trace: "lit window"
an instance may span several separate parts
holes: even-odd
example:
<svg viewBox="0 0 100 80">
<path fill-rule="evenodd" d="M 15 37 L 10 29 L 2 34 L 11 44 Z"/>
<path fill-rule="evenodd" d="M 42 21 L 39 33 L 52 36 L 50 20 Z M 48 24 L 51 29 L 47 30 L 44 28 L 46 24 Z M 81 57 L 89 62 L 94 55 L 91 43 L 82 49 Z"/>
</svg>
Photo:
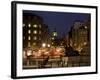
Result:
<svg viewBox="0 0 100 80">
<path fill-rule="evenodd" d="M 39 34 L 41 34 L 41 31 L 39 31 Z"/>
<path fill-rule="evenodd" d="M 30 50 L 27 51 L 27 56 L 31 56 L 32 51 Z"/>
<path fill-rule="evenodd" d="M 82 43 L 85 45 L 88 43 L 86 42 Z"/>
<path fill-rule="evenodd" d="M 43 42 L 42 47 L 46 47 L 46 43 L 44 43 Z"/>
<path fill-rule="evenodd" d="M 46 45 L 49 47 L 50 47 L 50 44 Z"/>
<path fill-rule="evenodd" d="M 85 26 L 85 29 L 87 29 L 87 26 Z"/>
<path fill-rule="evenodd" d="M 36 36 L 32 39 L 37 40 L 37 37 Z"/>
<path fill-rule="evenodd" d="M 34 45 L 36 45 L 35 41 L 33 44 Z"/>
<path fill-rule="evenodd" d="M 23 24 L 23 27 L 25 27 L 25 24 Z"/>
<path fill-rule="evenodd" d="M 31 30 L 28 30 L 29 35 L 31 32 Z"/>
<path fill-rule="evenodd" d="M 37 28 L 37 24 L 34 24 L 33 27 L 36 28 Z"/>
<path fill-rule="evenodd" d="M 29 27 L 31 27 L 31 24 L 28 24 Z"/>
<path fill-rule="evenodd" d="M 34 30 L 33 33 L 36 34 L 37 34 L 37 30 Z"/>
<path fill-rule="evenodd" d="M 54 37 L 50 38 L 53 40 L 54 40 Z"/>
<path fill-rule="evenodd" d="M 41 28 L 41 24 L 40 23 L 39 28 Z"/>
<path fill-rule="evenodd" d="M 28 36 L 28 40 L 31 40 L 31 38 L 32 37 Z"/>
<path fill-rule="evenodd" d="M 31 46 L 29 41 L 28 43 L 28 47 L 30 47 Z"/>
</svg>

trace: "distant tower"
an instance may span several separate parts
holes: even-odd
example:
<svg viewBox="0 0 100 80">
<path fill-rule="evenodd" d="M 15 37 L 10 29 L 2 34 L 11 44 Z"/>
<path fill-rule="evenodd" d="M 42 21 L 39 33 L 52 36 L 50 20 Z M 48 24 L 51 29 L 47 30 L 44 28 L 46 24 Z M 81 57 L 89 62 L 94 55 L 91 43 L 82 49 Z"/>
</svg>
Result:
<svg viewBox="0 0 100 80">
<path fill-rule="evenodd" d="M 51 36 L 51 40 L 52 44 L 51 42 L 52 46 L 55 46 L 55 41 L 57 38 L 58 34 L 56 30 L 56 29 L 52 32 Z"/>
</svg>

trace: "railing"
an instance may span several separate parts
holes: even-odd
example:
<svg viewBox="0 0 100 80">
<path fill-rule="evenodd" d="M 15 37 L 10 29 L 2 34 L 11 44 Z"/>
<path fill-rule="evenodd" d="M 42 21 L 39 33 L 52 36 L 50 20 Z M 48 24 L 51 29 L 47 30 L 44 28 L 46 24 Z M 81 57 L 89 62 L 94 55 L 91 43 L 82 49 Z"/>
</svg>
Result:
<svg viewBox="0 0 100 80">
<path fill-rule="evenodd" d="M 53 57 L 45 58 L 35 58 L 31 57 L 27 59 L 23 59 L 23 69 L 29 69 L 44 68 L 50 68 L 65 67 L 75 67 L 86 66 L 90 66 L 91 65 L 90 62 L 91 64 L 90 60 L 90 56 L 86 55 L 88 56 L 84 55 L 81 55 L 83 56 L 75 56 L 65 57 L 61 57 L 51 58 Z"/>
<path fill-rule="evenodd" d="M 83 56 L 70 57 L 68 59 L 68 65 L 66 66 L 71 67 L 75 67 L 86 66 L 90 66 L 91 64 L 91 60 L 89 55 L 81 55 Z"/>
</svg>

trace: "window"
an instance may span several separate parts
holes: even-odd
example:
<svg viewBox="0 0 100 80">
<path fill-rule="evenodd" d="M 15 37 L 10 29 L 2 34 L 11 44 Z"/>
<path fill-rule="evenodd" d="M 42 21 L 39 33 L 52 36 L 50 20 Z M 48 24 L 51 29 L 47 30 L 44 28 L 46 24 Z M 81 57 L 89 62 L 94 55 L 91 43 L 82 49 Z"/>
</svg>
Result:
<svg viewBox="0 0 100 80">
<path fill-rule="evenodd" d="M 50 38 L 53 40 L 54 40 L 54 37 Z"/>
<path fill-rule="evenodd" d="M 25 27 L 25 24 L 23 24 L 23 27 Z"/>
<path fill-rule="evenodd" d="M 28 40 L 31 40 L 31 38 L 32 37 L 28 36 Z"/>
<path fill-rule="evenodd" d="M 38 40 L 37 39 L 36 35 L 35 37 L 33 37 L 34 40 Z"/>
<path fill-rule="evenodd" d="M 35 46 L 36 44 L 34 41 L 33 45 Z"/>
<path fill-rule="evenodd" d="M 41 31 L 39 31 L 39 34 L 41 34 Z"/>
<path fill-rule="evenodd" d="M 41 24 L 40 23 L 39 28 L 41 28 Z"/>
<path fill-rule="evenodd" d="M 29 35 L 31 32 L 31 30 L 28 30 Z"/>
<path fill-rule="evenodd" d="M 28 27 L 31 27 L 31 24 L 28 24 Z"/>
<path fill-rule="evenodd" d="M 88 43 L 86 42 L 82 43 L 85 45 Z"/>
<path fill-rule="evenodd" d="M 34 30 L 33 33 L 36 34 L 37 34 L 37 30 Z"/>
<path fill-rule="evenodd" d="M 30 47 L 31 46 L 29 41 L 28 43 L 28 47 Z"/>
<path fill-rule="evenodd" d="M 36 28 L 38 27 L 37 24 L 34 24 L 33 27 Z"/>
</svg>

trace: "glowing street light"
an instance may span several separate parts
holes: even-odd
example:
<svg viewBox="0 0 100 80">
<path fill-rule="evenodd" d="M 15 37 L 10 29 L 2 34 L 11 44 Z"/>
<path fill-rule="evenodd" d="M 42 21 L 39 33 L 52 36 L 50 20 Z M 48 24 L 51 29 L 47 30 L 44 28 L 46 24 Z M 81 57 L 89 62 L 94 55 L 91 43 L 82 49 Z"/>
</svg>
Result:
<svg viewBox="0 0 100 80">
<path fill-rule="evenodd" d="M 50 47 L 50 44 L 48 44 L 47 47 Z"/>
<path fill-rule="evenodd" d="M 27 52 L 27 56 L 30 56 L 31 54 L 31 50 L 28 50 Z"/>
<path fill-rule="evenodd" d="M 46 47 L 46 43 L 44 43 L 43 42 L 42 47 Z"/>
<path fill-rule="evenodd" d="M 56 51 L 59 52 L 62 50 L 61 48 L 57 48 Z"/>
<path fill-rule="evenodd" d="M 57 32 L 53 32 L 53 36 L 57 36 Z"/>
</svg>

